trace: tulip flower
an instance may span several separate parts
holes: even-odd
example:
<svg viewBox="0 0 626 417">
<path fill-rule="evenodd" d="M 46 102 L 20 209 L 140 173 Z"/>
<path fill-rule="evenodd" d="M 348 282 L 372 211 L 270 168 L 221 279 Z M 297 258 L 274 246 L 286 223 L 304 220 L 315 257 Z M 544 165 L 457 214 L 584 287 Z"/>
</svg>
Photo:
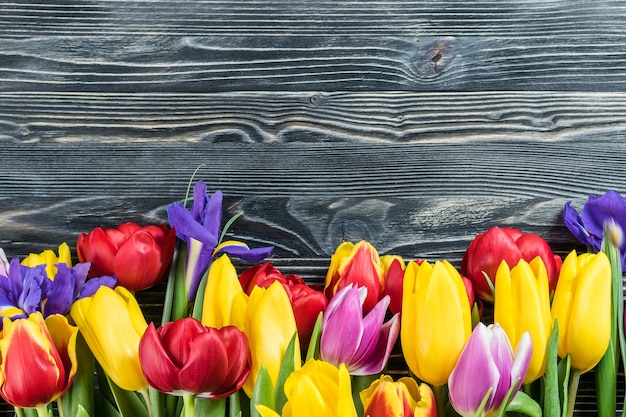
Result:
<svg viewBox="0 0 626 417">
<path fill-rule="evenodd" d="M 20 263 L 25 266 L 32 267 L 39 265 L 46 265 L 46 271 L 49 278 L 53 280 L 57 272 L 56 264 L 62 263 L 72 267 L 70 247 L 66 243 L 62 243 L 58 248 L 58 256 L 51 250 L 45 250 L 39 254 L 31 253 Z"/>
<path fill-rule="evenodd" d="M 202 316 L 201 321 L 206 326 L 219 329 L 226 326 L 233 325 L 245 332 L 247 329 L 247 315 L 248 297 L 244 291 L 238 278 L 236 269 L 227 255 L 225 254 L 212 263 L 209 272 L 203 300 Z"/>
<path fill-rule="evenodd" d="M 571 206 L 572 201 L 566 202 L 563 211 L 563 219 L 566 226 L 575 237 L 582 243 L 590 246 L 594 248 L 596 252 L 601 251 L 605 224 L 609 219 L 616 224 L 622 231 L 626 230 L 626 199 L 615 191 L 611 190 L 601 196 L 589 196 L 587 201 L 583 206 L 581 215 Z M 621 258 L 622 268 L 626 270 L 626 240 L 622 239 L 619 243 L 619 247 Z"/>
<path fill-rule="evenodd" d="M 371 384 L 370 387 L 360 393 L 360 397 L 365 410 L 364 415 L 370 417 L 436 417 L 437 415 L 434 395 L 431 389 L 426 383 L 418 384 L 413 378 L 407 377 L 403 377 L 395 382 L 389 375 L 383 375 Z"/>
<path fill-rule="evenodd" d="M 179 203 L 173 203 L 167 208 L 169 222 L 176 230 L 176 235 L 187 243 L 187 255 L 185 263 L 185 284 L 188 300 L 194 300 L 201 279 L 215 256 L 219 253 L 226 253 L 249 262 L 258 262 L 269 256 L 273 247 L 251 249 L 242 242 L 234 241 L 220 242 L 220 227 L 222 219 L 222 191 L 217 191 L 209 198 L 207 194 L 206 185 L 200 180 L 194 187 L 193 193 L 194 199 L 192 209 L 188 210 Z"/>
<path fill-rule="evenodd" d="M 182 395 L 188 393 L 204 398 L 216 399 L 225 397 L 240 389 L 250 371 L 250 356 L 246 335 L 232 325 L 218 329 L 207 327 L 194 318 L 188 317 L 164 324 L 157 330 L 152 322 L 141 339 L 139 346 L 139 359 L 145 376 L 150 385 L 159 391 L 175 395 Z"/>
<path fill-rule="evenodd" d="M 448 382 L 450 402 L 456 411 L 463 417 L 475 417 L 480 409 L 481 404 L 487 395 L 487 400 L 480 416 L 491 416 L 496 414 L 500 408 L 507 405 L 502 403 L 507 399 L 511 400 L 519 390 L 528 368 L 532 352 L 532 343 L 528 331 L 522 335 L 514 353 L 507 335 L 498 324 L 486 326 L 482 323 L 478 323 L 460 356 L 457 364 L 451 374 Z"/>
<path fill-rule="evenodd" d="M 247 308 L 247 321 L 248 325 L 245 331 L 247 336 L 251 352 L 251 372 L 243 387 L 249 396 L 262 366 L 266 368 L 273 384 L 275 387 L 282 362 L 292 337 L 296 336 L 294 351 L 294 369 L 300 369 L 300 352 L 295 319 L 288 295 L 279 282 L 274 282 L 266 289 L 255 285 L 250 295 Z"/>
<path fill-rule="evenodd" d="M 138 291 L 151 287 L 161 280 L 168 272 L 174 252 L 175 242 L 175 232 L 164 225 L 142 227 L 134 223 L 129 222 L 120 225 L 114 229 L 97 228 L 87 234 L 81 232 L 77 241 L 77 251 L 80 262 L 91 262 L 90 276 L 94 277 L 115 275 L 119 284 L 132 291 Z"/>
<path fill-rule="evenodd" d="M 345 364 L 351 375 L 371 375 L 381 372 L 386 364 L 399 333 L 400 323 L 399 314 L 395 314 L 389 321 L 383 324 L 387 308 L 389 304 L 389 297 L 385 296 L 370 312 L 363 316 L 363 303 L 367 295 L 367 288 L 348 285 L 335 294 L 331 300 L 323 316 L 320 346 L 320 355 L 323 360 L 336 365 Z"/>
<path fill-rule="evenodd" d="M 393 315 L 401 312 L 403 279 L 406 266 L 402 258 L 398 256 L 384 255 L 380 257 L 380 258 L 384 268 L 384 280 L 385 284 L 384 286 L 383 295 L 388 295 L 390 299 L 389 309 Z"/>
<path fill-rule="evenodd" d="M 495 286 L 496 274 L 497 269 L 503 259 L 511 267 L 515 266 L 520 259 L 529 262 L 537 256 L 541 257 L 547 270 L 550 292 L 556 287 L 556 282 L 561 264 L 561 258 L 553 253 L 547 242 L 535 234 L 526 234 L 518 229 L 493 227 L 483 234 L 478 234 L 467 248 L 461 263 L 461 273 L 472 281 L 479 297 L 484 300 L 492 302 L 494 297 L 493 292 L 493 286 Z"/>
<path fill-rule="evenodd" d="M 438 387 L 442 386 L 446 383 L 471 332 L 471 315 L 466 291 L 461 277 L 457 270 L 447 261 L 432 263 L 425 261 L 419 265 L 415 262 L 410 262 L 407 266 L 404 277 L 401 328 L 401 343 L 404 357 L 411 371 L 421 380 Z"/>
<path fill-rule="evenodd" d="M 323 292 L 315 286 L 308 286 L 300 276 L 294 274 L 284 275 L 269 262 L 266 262 L 243 271 L 240 278 L 241 283 L 247 294 L 250 294 L 255 286 L 260 286 L 266 288 L 275 281 L 280 282 L 285 289 L 291 302 L 298 330 L 298 334 L 301 345 L 305 350 L 308 345 L 315 323 L 320 312 L 324 311 L 328 302 Z"/>
<path fill-rule="evenodd" d="M 285 382 L 285 392 L 287 401 L 282 410 L 282 417 L 358 417 L 352 398 L 350 376 L 344 364 L 337 367 L 329 363 L 317 360 L 309 360 L 302 367 L 291 374 Z M 258 404 L 257 409 L 263 417 L 278 417 L 279 414 L 267 407 Z"/>
<path fill-rule="evenodd" d="M 0 367 L 0 395 L 7 402 L 15 407 L 24 408 L 40 408 L 62 396 L 69 388 L 77 371 L 76 340 L 78 329 L 70 325 L 65 317 L 60 315 L 49 316 L 45 321 L 40 312 L 35 312 L 27 318 L 11 321 L 8 317 L 4 317 L 3 334 L 0 343 L 1 362 Z"/>
<path fill-rule="evenodd" d="M 547 342 L 552 331 L 552 320 L 550 310 L 550 301 L 547 272 L 541 257 L 537 257 L 529 263 L 522 259 L 511 269 L 504 260 L 496 272 L 496 279 L 494 313 L 494 321 L 500 324 L 507 335 L 512 345 L 518 346 L 524 333 L 529 332 L 533 346 L 533 352 L 524 383 L 530 383 L 545 374 Z"/>
<path fill-rule="evenodd" d="M 345 242 L 339 245 L 334 253 L 331 257 L 330 265 L 326 275 L 324 288 L 326 296 L 329 299 L 341 289 L 351 284 L 361 287 L 368 287 L 368 293 L 364 305 L 365 312 L 369 312 L 379 300 L 384 287 L 384 268 L 381 262 L 377 251 L 371 244 L 365 241 L 360 241 L 356 245 L 350 242 Z"/>
<path fill-rule="evenodd" d="M 599 361 L 606 351 L 609 342 L 611 330 L 611 307 L 609 302 L 611 295 L 611 266 L 607 256 L 602 252 L 595 254 L 584 253 L 578 256 L 575 251 L 571 251 L 564 261 L 552 303 L 552 318 L 558 319 L 559 335 L 558 352 L 561 357 L 570 354 L 571 366 L 584 373 L 592 369 Z"/>
<path fill-rule="evenodd" d="M 141 369 L 138 355 L 139 341 L 148 326 L 137 302 L 133 295 L 126 288 L 118 286 L 114 289 L 102 286 L 96 292 L 93 296 L 84 298 L 77 301 L 72 305 L 70 312 L 72 318 L 77 325 L 86 342 L 96 359 L 113 382 L 123 389 L 131 391 L 141 391 L 147 388 L 148 384 Z"/>
</svg>

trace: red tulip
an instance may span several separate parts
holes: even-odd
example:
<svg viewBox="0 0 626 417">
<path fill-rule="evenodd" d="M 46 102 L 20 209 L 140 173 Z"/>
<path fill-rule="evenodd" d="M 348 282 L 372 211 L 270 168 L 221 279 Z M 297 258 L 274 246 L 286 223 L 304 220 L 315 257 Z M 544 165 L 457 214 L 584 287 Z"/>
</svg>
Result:
<svg viewBox="0 0 626 417">
<path fill-rule="evenodd" d="M 1 359 L 0 370 L 0 396 L 11 405 L 21 408 L 33 408 L 42 406 L 60 397 L 68 390 L 72 383 L 77 370 L 76 346 L 77 327 L 69 325 L 66 317 L 58 314 L 53 315 L 44 320 L 41 313 L 36 312 L 27 318 L 11 321 L 8 317 L 4 317 L 4 330 L 0 344 Z"/>
<path fill-rule="evenodd" d="M 324 311 L 329 301 L 317 286 L 308 286 L 302 278 L 294 274 L 284 275 L 269 262 L 266 262 L 243 271 L 240 278 L 241 284 L 245 292 L 249 295 L 255 286 L 259 286 L 263 288 L 268 288 L 274 281 L 278 281 L 283 285 L 289 297 L 294 314 L 299 337 L 301 345 L 305 350 L 308 345 L 316 320 L 320 312 Z"/>
<path fill-rule="evenodd" d="M 187 317 L 166 324 L 157 330 L 152 322 L 139 343 L 139 358 L 145 376 L 149 384 L 156 390 L 174 395 L 193 394 L 199 397 L 215 399 L 225 397 L 239 390 L 250 372 L 250 353 L 246 335 L 234 326 L 228 326 L 218 329 L 204 326 L 195 318 Z"/>
<path fill-rule="evenodd" d="M 487 301 L 493 301 L 493 291 L 497 269 L 503 259 L 512 269 L 521 258 L 528 262 L 538 256 L 544 261 L 548 274 L 550 292 L 555 289 L 562 261 L 560 257 L 554 254 L 546 241 L 535 234 L 526 234 L 519 230 L 512 228 L 505 228 L 493 227 L 486 232 L 477 235 L 467 248 L 461 264 L 461 274 L 465 276 L 471 280 L 479 297 Z M 491 281 L 491 287 L 486 277 Z"/>
<path fill-rule="evenodd" d="M 349 242 L 345 242 L 339 245 L 332 256 L 329 268 L 326 275 L 324 291 L 328 299 L 332 298 L 337 292 L 348 285 L 352 284 L 358 287 L 367 287 L 367 297 L 363 306 L 365 314 L 371 311 L 382 297 L 382 292 L 384 288 L 384 267 L 375 248 L 369 242 L 361 241 L 356 244 Z"/>
<path fill-rule="evenodd" d="M 383 295 L 389 295 L 390 299 L 389 309 L 392 314 L 401 313 L 402 307 L 403 280 L 404 276 L 405 265 L 402 258 L 386 255 L 381 257 L 381 262 L 382 260 L 385 267 L 385 285 Z"/>
<path fill-rule="evenodd" d="M 114 229 L 106 229 L 99 227 L 86 234 L 81 232 L 77 241 L 77 251 L 80 262 L 91 262 L 90 277 L 113 275 L 118 279 L 118 284 L 132 291 L 139 291 L 153 286 L 165 276 L 170 266 L 173 255 L 176 239 L 175 230 L 163 225 L 157 226 L 153 225 L 142 227 L 134 223 L 129 222 L 120 225 Z"/>
</svg>

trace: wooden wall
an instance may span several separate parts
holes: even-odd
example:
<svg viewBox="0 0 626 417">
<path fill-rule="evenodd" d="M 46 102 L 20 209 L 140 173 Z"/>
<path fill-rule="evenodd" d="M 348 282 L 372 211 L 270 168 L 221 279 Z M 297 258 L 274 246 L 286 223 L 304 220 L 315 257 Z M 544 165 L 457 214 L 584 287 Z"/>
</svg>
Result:
<svg viewBox="0 0 626 417">
<path fill-rule="evenodd" d="M 227 214 L 245 211 L 231 233 L 253 245 L 277 245 L 272 260 L 283 272 L 298 273 L 314 283 L 322 280 L 331 253 L 340 241 L 368 239 L 383 253 L 399 254 L 409 258 L 447 259 L 457 265 L 470 239 L 494 225 L 517 227 L 544 236 L 561 256 L 579 246 L 562 224 L 561 209 L 568 199 L 580 207 L 589 194 L 601 194 L 610 189 L 626 193 L 626 4 L 617 0 L 436 0 L 292 0 L 198 1 L 150 0 L 16 0 L 0 2 L 0 245 L 11 258 L 55 247 L 64 240 L 73 246 L 79 233 L 101 225 L 111 227 L 125 221 L 148 223 L 166 221 L 166 205 L 183 197 L 190 175 L 199 164 L 206 164 L 197 177 L 225 193 Z M 595 415 L 592 382 L 583 378 L 577 415 Z M 149 315 L 158 315 L 162 286 L 140 295 Z"/>
</svg>

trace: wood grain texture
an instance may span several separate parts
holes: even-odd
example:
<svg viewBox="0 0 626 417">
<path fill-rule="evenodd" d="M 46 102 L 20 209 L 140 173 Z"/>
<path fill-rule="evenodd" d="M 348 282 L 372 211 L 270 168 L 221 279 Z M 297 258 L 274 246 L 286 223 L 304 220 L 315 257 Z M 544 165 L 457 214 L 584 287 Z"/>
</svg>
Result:
<svg viewBox="0 0 626 417">
<path fill-rule="evenodd" d="M 395 91 L 362 93 L 301 91 L 297 92 L 255 92 L 188 94 L 145 93 L 141 94 L 90 93 L 10 92 L 0 93 L 0 142 L 114 142 L 118 143 L 139 142 L 238 142 L 242 143 L 307 142 L 398 143 L 460 141 L 465 142 L 502 140 L 575 142 L 583 139 L 597 143 L 611 142 L 623 138 L 626 128 L 626 93 L 488 92 L 412 93 Z"/>
<path fill-rule="evenodd" d="M 368 239 L 382 252 L 407 258 L 448 259 L 457 267 L 470 239 L 494 225 L 515 227 L 543 236 L 562 257 L 574 248 L 583 250 L 562 224 L 561 209 L 568 199 L 580 208 L 589 194 L 601 194 L 611 188 L 626 194 L 626 4 L 617 0 L 519 0 L 515 1 L 417 0 L 257 0 L 235 1 L 201 0 L 100 0 L 0 1 L 0 245 L 11 258 L 55 247 L 64 240 L 73 247 L 78 234 L 99 226 L 113 227 L 127 220 L 145 224 L 165 222 L 167 205 L 183 198 L 189 177 L 198 165 L 205 164 L 197 176 L 225 194 L 225 216 L 245 212 L 228 234 L 253 246 L 276 245 L 271 259 L 284 273 L 296 273 L 313 283 L 321 283 L 334 248 L 342 241 Z M 592 375 L 583 376 L 575 416 L 596 416 Z M 158 319 L 164 288 L 162 284 L 138 295 L 149 319 Z M 404 365 L 397 354 L 390 365 L 396 374 Z"/>
</svg>

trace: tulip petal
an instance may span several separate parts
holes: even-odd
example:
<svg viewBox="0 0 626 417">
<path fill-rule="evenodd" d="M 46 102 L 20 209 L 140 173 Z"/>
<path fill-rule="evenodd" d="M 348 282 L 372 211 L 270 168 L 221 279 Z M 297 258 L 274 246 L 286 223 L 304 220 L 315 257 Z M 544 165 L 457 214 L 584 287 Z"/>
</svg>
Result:
<svg viewBox="0 0 626 417">
<path fill-rule="evenodd" d="M 80 233 L 76 244 L 78 257 L 80 262 L 91 262 L 91 276 L 109 276 L 114 274 L 112 266 L 117 248 L 108 238 L 103 228 L 98 227 L 88 234 Z"/>
<path fill-rule="evenodd" d="M 322 332 L 320 344 L 320 352 L 321 356 L 324 360 L 334 364 L 347 363 L 354 357 L 362 341 L 364 330 L 364 325 L 362 315 L 362 304 L 359 294 L 359 288 L 350 286 L 343 289 L 338 293 L 340 302 L 337 302 L 333 297 L 329 304 L 329 310 L 323 317 Z"/>
<path fill-rule="evenodd" d="M 493 389 L 484 408 L 486 412 L 500 405 L 494 402 L 495 387 L 499 385 L 500 373 L 496 364 L 491 356 L 489 344 L 490 332 L 484 324 L 478 323 L 459 358 L 457 364 L 451 374 L 448 381 L 450 401 L 456 411 L 465 417 L 473 417 L 478 409 L 488 390 Z"/>
<path fill-rule="evenodd" d="M 147 231 L 142 230 L 138 230 L 122 243 L 118 250 L 113 263 L 113 268 L 119 284 L 132 291 L 138 291 L 153 286 L 162 278 L 161 273 L 162 266 L 160 245 L 155 240 Z"/>
<path fill-rule="evenodd" d="M 188 340 L 189 345 L 194 347 L 188 351 L 187 360 L 180 372 L 179 377 L 181 386 L 184 390 L 195 394 L 202 393 L 211 393 L 217 390 L 224 382 L 226 378 L 228 369 L 228 353 L 220 335 L 216 329 L 212 328 L 205 328 L 208 330 L 199 334 L 191 340 Z"/>
<path fill-rule="evenodd" d="M 42 315 L 38 312 L 33 314 L 27 319 L 22 319 L 12 322 L 5 317 L 4 330 L 4 336 L 0 342 L 0 349 L 2 353 L 2 372 L 4 376 L 4 381 L 0 390 L 0 394 L 8 403 L 21 408 L 31 408 L 42 404 L 46 404 L 55 399 L 64 392 L 67 374 L 61 358 L 45 325 Z"/>
<path fill-rule="evenodd" d="M 181 389 L 178 379 L 178 375 L 180 367 L 173 363 L 163 346 L 153 323 L 151 322 L 139 343 L 139 358 L 144 375 L 151 386 L 159 391 L 167 393 L 172 393 Z M 172 324 L 168 323 L 165 326 Z"/>
<path fill-rule="evenodd" d="M 515 348 L 513 365 L 511 366 L 510 379 L 510 384 L 509 386 L 518 381 L 513 393 L 511 399 L 520 388 L 522 384 L 528 369 L 532 355 L 533 348 L 530 334 L 526 331 Z"/>
</svg>

